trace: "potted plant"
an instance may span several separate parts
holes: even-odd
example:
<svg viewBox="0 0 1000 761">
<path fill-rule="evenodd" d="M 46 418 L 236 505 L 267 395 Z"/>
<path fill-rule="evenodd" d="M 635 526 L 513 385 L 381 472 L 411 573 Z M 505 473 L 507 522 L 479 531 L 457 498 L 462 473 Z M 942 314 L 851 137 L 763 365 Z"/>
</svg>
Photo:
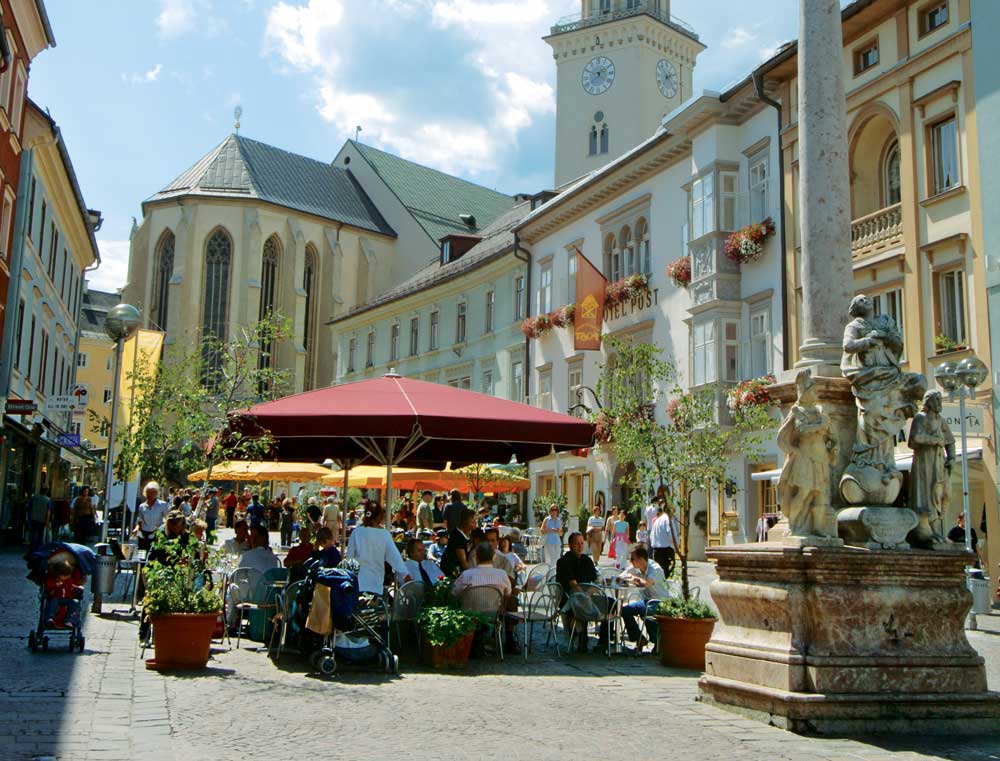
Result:
<svg viewBox="0 0 1000 761">
<path fill-rule="evenodd" d="M 936 353 L 941 354 L 956 351 L 965 348 L 964 346 L 947 335 L 942 334 L 935 336 L 934 341 Z"/>
<path fill-rule="evenodd" d="M 438 669 L 447 668 L 463 668 L 467 666 L 478 618 L 458 608 L 453 600 L 446 605 L 425 605 L 417 615 L 417 626 L 422 636 L 422 651 L 428 665 Z M 447 595 L 451 595 L 450 584 L 438 584 L 435 588 L 441 587 Z M 434 595 L 435 598 L 444 595 Z M 436 602 L 431 598 L 430 603 Z"/>
<path fill-rule="evenodd" d="M 208 661 L 212 636 L 222 609 L 222 600 L 218 592 L 205 583 L 200 544 L 193 541 L 185 546 L 160 535 L 155 546 L 166 553 L 165 562 L 151 562 L 146 569 L 146 591 L 143 604 L 144 614 L 150 617 L 154 633 L 154 658 L 147 662 L 148 667 L 156 669 L 203 669 Z"/>
<path fill-rule="evenodd" d="M 710 639 L 717 618 L 712 608 L 699 599 L 690 599 L 673 598 L 659 602 L 654 614 L 659 626 L 658 648 L 662 665 L 669 667 L 703 671 L 705 664 L 705 648 Z"/>
</svg>

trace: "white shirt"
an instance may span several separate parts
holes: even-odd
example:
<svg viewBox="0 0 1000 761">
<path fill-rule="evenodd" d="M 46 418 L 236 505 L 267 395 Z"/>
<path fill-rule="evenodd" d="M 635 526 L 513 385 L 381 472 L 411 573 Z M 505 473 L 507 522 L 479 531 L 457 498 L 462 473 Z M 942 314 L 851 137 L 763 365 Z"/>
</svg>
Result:
<svg viewBox="0 0 1000 761">
<path fill-rule="evenodd" d="M 487 586 L 496 588 L 506 595 L 510 593 L 511 589 L 510 580 L 506 572 L 491 565 L 473 566 L 466 570 L 458 577 L 453 586 L 453 593 L 457 596 L 466 588 Z"/>
<path fill-rule="evenodd" d="M 425 559 L 420 563 L 432 584 L 436 584 L 443 578 L 443 574 L 438 564 L 429 559 Z M 417 561 L 410 559 L 404 561 L 411 581 L 423 581 Z M 397 574 L 397 583 L 401 585 L 404 583 L 405 575 Z"/>
<path fill-rule="evenodd" d="M 358 579 L 360 591 L 382 595 L 384 580 L 384 564 L 388 563 L 395 572 L 403 576 L 410 575 L 410 571 L 404 562 L 388 531 L 380 528 L 361 526 L 353 530 L 349 540 L 346 555 L 347 559 L 357 559 L 360 565 Z"/>
<path fill-rule="evenodd" d="M 672 596 L 669 588 L 666 582 L 665 574 L 661 566 L 650 559 L 647 563 L 646 573 L 644 573 L 634 566 L 630 566 L 622 576 L 630 576 L 653 581 L 653 586 L 642 588 L 643 598 L 648 601 L 652 599 L 663 600 Z"/>
<path fill-rule="evenodd" d="M 141 532 L 148 533 L 154 532 L 161 527 L 164 523 L 166 516 L 170 509 L 166 501 L 157 499 L 151 506 L 145 501 L 139 506 L 137 514 L 137 523 Z"/>
<path fill-rule="evenodd" d="M 227 539 L 223 546 L 223 552 L 230 555 L 241 555 L 250 550 L 248 541 L 241 541 L 235 538 Z"/>
<path fill-rule="evenodd" d="M 259 547 L 244 552 L 241 556 L 238 568 L 249 568 L 257 570 L 263 573 L 270 569 L 280 567 L 280 563 L 277 557 L 269 547 Z"/>
<path fill-rule="evenodd" d="M 657 510 L 658 508 L 656 504 L 650 504 L 644 510 L 644 521 L 648 530 L 651 530 L 657 518 Z"/>
<path fill-rule="evenodd" d="M 650 544 L 653 549 L 666 548 L 672 548 L 676 549 L 677 544 L 676 539 L 677 531 L 673 520 L 670 515 L 664 513 L 655 521 L 650 532 Z"/>
</svg>

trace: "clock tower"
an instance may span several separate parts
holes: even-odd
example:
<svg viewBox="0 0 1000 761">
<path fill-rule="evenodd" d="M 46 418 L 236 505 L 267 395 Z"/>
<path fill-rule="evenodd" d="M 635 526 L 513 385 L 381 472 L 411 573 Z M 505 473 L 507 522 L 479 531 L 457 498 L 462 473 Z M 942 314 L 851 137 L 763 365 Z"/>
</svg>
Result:
<svg viewBox="0 0 1000 761">
<path fill-rule="evenodd" d="M 697 56 L 705 47 L 691 28 L 670 14 L 670 0 L 581 0 L 581 13 L 559 20 L 544 39 L 552 48 L 557 67 L 557 125 L 555 182 L 558 187 L 621 156 L 654 133 L 664 116 L 692 96 L 692 76 Z"/>
</svg>

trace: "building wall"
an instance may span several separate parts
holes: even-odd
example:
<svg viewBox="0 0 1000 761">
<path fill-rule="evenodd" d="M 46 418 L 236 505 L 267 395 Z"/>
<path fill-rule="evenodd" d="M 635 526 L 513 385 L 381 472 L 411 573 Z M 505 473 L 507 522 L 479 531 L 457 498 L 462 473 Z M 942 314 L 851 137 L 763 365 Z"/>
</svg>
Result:
<svg viewBox="0 0 1000 761">
<path fill-rule="evenodd" d="M 82 330 L 80 334 L 76 373 L 76 385 L 84 387 L 87 391 L 86 416 L 82 419 L 76 418 L 74 429 L 93 449 L 106 449 L 108 442 L 108 427 L 103 421 L 110 421 L 111 413 L 111 395 L 113 390 L 114 360 L 114 343 L 105 335 Z"/>
<path fill-rule="evenodd" d="M 122 299 L 139 307 L 148 325 L 153 294 L 158 247 L 166 232 L 175 235 L 174 267 L 170 282 L 166 330 L 168 343 L 199 334 L 203 318 L 205 249 L 208 240 L 217 228 L 223 228 L 232 239 L 232 262 L 228 295 L 228 317 L 231 325 L 253 324 L 259 318 L 262 252 L 265 242 L 274 234 L 280 245 L 279 283 L 275 308 L 294 322 L 294 339 L 279 347 L 277 366 L 293 371 L 295 390 L 331 384 L 336 374 L 336 347 L 326 321 L 343 306 L 352 307 L 391 285 L 388 268 L 379 264 L 391 261 L 396 246 L 393 239 L 266 204 L 208 199 L 188 199 L 180 203 L 151 204 L 141 225 L 132 231 L 128 282 Z M 302 286 L 306 247 L 315 247 L 318 264 L 315 324 L 316 334 L 313 378 L 305 378 L 306 360 L 304 347 L 305 293 Z"/>
<path fill-rule="evenodd" d="M 526 265 L 510 253 L 461 277 L 401 298 L 338 322 L 333 326 L 338 335 L 339 355 L 338 383 L 377 377 L 393 368 L 398 374 L 433 382 L 458 384 L 467 377 L 471 390 L 520 401 L 522 392 L 512 383 L 513 363 L 520 362 L 524 372 L 524 338 L 520 330 L 521 320 L 515 320 L 515 279 L 527 275 Z M 455 340 L 458 303 L 466 304 L 466 342 L 460 343 Z M 438 349 L 430 349 L 430 314 L 436 311 L 440 316 Z M 390 336 L 393 325 L 400 325 L 399 358 L 390 357 Z M 491 290 L 495 295 L 492 331 L 486 331 L 486 296 Z M 418 353 L 410 355 L 410 326 L 413 319 L 419 320 Z M 367 335 L 374 331 L 376 338 L 373 366 L 366 367 Z M 348 369 L 349 344 L 352 339 L 357 342 L 355 370 Z M 483 375 L 488 372 L 492 374 L 492 389 Z"/>
</svg>

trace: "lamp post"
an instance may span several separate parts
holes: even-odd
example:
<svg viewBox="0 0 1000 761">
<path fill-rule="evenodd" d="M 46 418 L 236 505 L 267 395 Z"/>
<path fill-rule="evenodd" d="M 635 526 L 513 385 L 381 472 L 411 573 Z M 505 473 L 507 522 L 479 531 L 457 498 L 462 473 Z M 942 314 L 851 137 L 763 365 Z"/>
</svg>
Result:
<svg viewBox="0 0 1000 761">
<path fill-rule="evenodd" d="M 979 359 L 973 355 L 957 363 L 945 362 L 935 370 L 935 378 L 939 385 L 947 392 L 952 402 L 957 396 L 960 407 L 960 432 L 962 451 L 962 460 L 963 513 L 965 528 L 965 543 L 967 552 L 972 552 L 971 523 L 969 492 L 968 460 L 967 451 L 966 397 L 975 400 L 975 389 L 984 382 L 989 373 L 987 366 Z M 974 610 L 970 610 L 967 627 L 973 630 L 977 628 Z"/>
<path fill-rule="evenodd" d="M 115 359 L 112 386 L 113 392 L 108 446 L 106 456 L 104 514 L 102 522 L 102 543 L 107 541 L 110 511 L 109 506 L 113 481 L 114 450 L 119 394 L 119 381 L 123 344 L 139 327 L 141 320 L 140 312 L 136 307 L 123 303 L 115 306 L 108 311 L 104 326 L 105 332 L 115 343 Z M 122 531 L 124 532 L 126 521 L 126 513 L 125 500 L 123 495 L 122 506 Z"/>
</svg>

